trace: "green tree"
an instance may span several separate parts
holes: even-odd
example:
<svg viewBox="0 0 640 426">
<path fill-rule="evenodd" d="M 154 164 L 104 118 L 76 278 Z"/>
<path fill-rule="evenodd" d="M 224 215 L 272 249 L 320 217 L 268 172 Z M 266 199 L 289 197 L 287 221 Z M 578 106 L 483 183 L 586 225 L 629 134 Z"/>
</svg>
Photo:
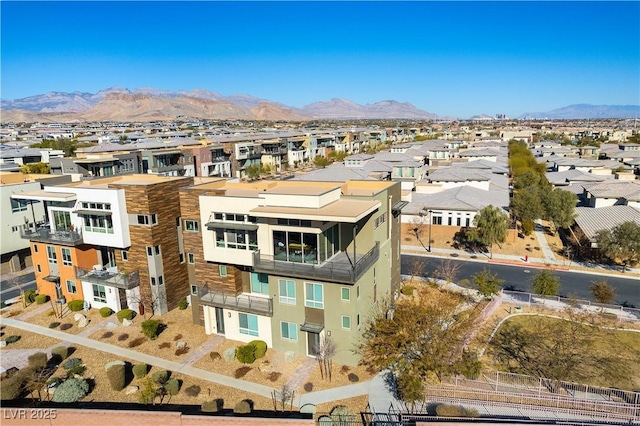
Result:
<svg viewBox="0 0 640 426">
<path fill-rule="evenodd" d="M 498 293 L 502 287 L 504 280 L 498 278 L 496 274 L 492 274 L 490 271 L 485 268 L 480 272 L 476 273 L 473 277 L 474 284 L 478 289 L 479 293 L 485 297 L 490 297 Z"/>
<path fill-rule="evenodd" d="M 25 164 L 20 166 L 21 172 L 24 174 L 48 174 L 50 170 L 48 163 L 40 162 L 36 163 Z"/>
<path fill-rule="evenodd" d="M 245 168 L 245 172 L 248 178 L 252 180 L 255 179 L 259 178 L 261 173 L 261 168 L 259 164 L 255 164 L 248 166 Z"/>
<path fill-rule="evenodd" d="M 412 414 L 415 410 L 415 404 L 418 402 L 424 401 L 425 397 L 423 388 L 423 383 L 420 377 L 409 373 L 407 370 L 399 374 L 396 378 L 396 383 L 399 396 L 406 404 L 410 406 L 410 411 Z"/>
<path fill-rule="evenodd" d="M 595 238 L 598 247 L 602 254 L 615 262 L 618 258 L 622 262 L 623 266 L 623 273 L 626 269 L 627 264 L 632 266 L 638 263 L 640 252 L 640 224 L 632 221 L 627 221 L 616 226 L 608 230 L 602 230 L 597 232 Z"/>
<path fill-rule="evenodd" d="M 578 200 L 576 195 L 569 191 L 556 189 L 554 190 L 544 192 L 543 202 L 544 204 L 545 218 L 553 223 L 556 233 L 558 228 L 567 228 L 572 225 L 576 216 L 575 209 Z"/>
<path fill-rule="evenodd" d="M 442 290 L 434 292 L 425 286 L 420 286 L 415 289 L 413 297 L 400 298 L 393 307 L 388 299 L 384 299 L 377 303 L 369 319 L 363 323 L 363 333 L 356 347 L 356 351 L 361 357 L 360 364 L 379 371 L 389 368 L 398 378 L 403 374 L 410 374 L 424 381 L 432 374 L 441 380 L 443 376 L 452 372 L 456 364 L 462 357 L 464 344 L 473 324 L 474 311 L 466 305 L 463 296 Z"/>
<path fill-rule="evenodd" d="M 531 227 L 526 227 L 525 223 L 532 223 L 543 216 L 544 212 L 542 204 L 542 197 L 541 192 L 538 186 L 532 186 L 516 191 L 511 201 L 511 209 L 516 218 L 522 222 L 525 235 L 527 235 Z"/>
<path fill-rule="evenodd" d="M 314 164 L 316 167 L 323 168 L 329 165 L 329 160 L 326 158 L 322 156 L 316 156 L 314 160 Z"/>
<path fill-rule="evenodd" d="M 539 295 L 546 296 L 554 296 L 558 294 L 560 286 L 559 277 L 554 274 L 551 270 L 545 269 L 533 275 L 532 279 L 533 287 L 533 292 Z"/>
<path fill-rule="evenodd" d="M 597 302 L 605 304 L 611 304 L 616 296 L 616 292 L 614 287 L 609 284 L 606 280 L 597 280 L 592 282 L 590 289 L 591 292 Z"/>
<path fill-rule="evenodd" d="M 490 248 L 490 256 L 492 259 L 493 251 L 493 245 L 502 243 L 506 241 L 507 230 L 508 226 L 508 217 L 500 208 L 489 205 L 478 212 L 474 218 L 474 222 L 475 228 L 470 228 L 467 238 L 472 241 L 476 241 Z"/>
</svg>

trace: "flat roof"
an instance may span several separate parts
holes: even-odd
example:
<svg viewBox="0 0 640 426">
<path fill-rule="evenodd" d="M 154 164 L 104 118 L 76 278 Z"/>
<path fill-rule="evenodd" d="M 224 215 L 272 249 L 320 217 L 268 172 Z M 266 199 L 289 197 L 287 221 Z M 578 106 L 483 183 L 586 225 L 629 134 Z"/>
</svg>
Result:
<svg viewBox="0 0 640 426">
<path fill-rule="evenodd" d="M 257 217 L 280 218 L 285 217 L 295 219 L 305 219 L 316 218 L 319 220 L 340 222 L 355 223 L 367 215 L 377 210 L 381 205 L 381 201 L 364 200 L 340 199 L 320 208 L 307 208 L 293 207 L 271 206 L 260 206 L 250 210 L 251 214 Z"/>
<path fill-rule="evenodd" d="M 37 191 L 31 191 L 13 194 L 11 196 L 12 199 L 18 199 L 40 201 L 74 201 L 77 199 L 77 195 L 74 193 L 68 193 L 54 192 L 42 190 Z"/>
<path fill-rule="evenodd" d="M 188 179 L 188 177 L 159 176 L 153 174 L 130 174 L 126 175 L 116 176 L 89 180 L 85 180 L 62 185 L 62 187 L 91 188 L 109 188 L 111 184 L 124 185 L 150 185 L 175 180 Z"/>
</svg>

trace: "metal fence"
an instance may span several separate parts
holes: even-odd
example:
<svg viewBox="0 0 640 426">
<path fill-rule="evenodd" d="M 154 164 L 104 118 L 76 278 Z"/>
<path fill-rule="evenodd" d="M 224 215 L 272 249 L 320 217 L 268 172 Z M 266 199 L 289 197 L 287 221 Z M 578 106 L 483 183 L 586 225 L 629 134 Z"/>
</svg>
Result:
<svg viewBox="0 0 640 426">
<path fill-rule="evenodd" d="M 529 306 L 534 305 L 551 309 L 563 309 L 567 307 L 573 307 L 592 312 L 615 314 L 619 320 L 634 321 L 640 321 L 640 309 L 626 307 L 618 305 L 603 304 L 594 302 L 588 300 L 567 298 L 558 296 L 543 296 L 525 292 L 511 291 L 503 290 L 502 292 L 505 297 L 504 302 L 514 302 Z"/>
</svg>

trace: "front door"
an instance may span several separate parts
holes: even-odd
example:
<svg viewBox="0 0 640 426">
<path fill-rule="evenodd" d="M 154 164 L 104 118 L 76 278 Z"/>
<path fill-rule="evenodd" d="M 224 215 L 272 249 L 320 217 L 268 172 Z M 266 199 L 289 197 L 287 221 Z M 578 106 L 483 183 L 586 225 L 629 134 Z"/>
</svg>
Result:
<svg viewBox="0 0 640 426">
<path fill-rule="evenodd" d="M 63 297 L 63 295 L 60 282 L 56 282 L 55 285 L 56 294 L 56 298 L 57 300 L 61 300 Z"/>
<path fill-rule="evenodd" d="M 225 334 L 223 311 L 223 308 L 217 307 L 215 309 L 216 325 L 218 334 Z"/>
<path fill-rule="evenodd" d="M 316 349 L 319 345 L 320 344 L 320 340 L 319 333 L 317 333 L 307 332 L 307 355 L 315 357 L 316 355 Z"/>
</svg>

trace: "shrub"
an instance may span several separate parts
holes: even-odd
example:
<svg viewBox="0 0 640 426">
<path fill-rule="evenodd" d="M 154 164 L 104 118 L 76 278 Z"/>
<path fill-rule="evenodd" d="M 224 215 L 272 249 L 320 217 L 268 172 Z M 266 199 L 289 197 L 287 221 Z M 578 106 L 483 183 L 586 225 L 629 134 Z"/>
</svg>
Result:
<svg viewBox="0 0 640 426">
<path fill-rule="evenodd" d="M 223 352 L 223 356 L 225 360 L 225 361 L 230 362 L 234 360 L 236 356 L 236 349 L 234 348 L 228 348 Z"/>
<path fill-rule="evenodd" d="M 157 390 L 156 385 L 150 378 L 146 378 L 141 384 L 140 391 L 138 398 L 138 402 L 142 404 L 148 404 L 154 402 L 156 395 Z"/>
<path fill-rule="evenodd" d="M 341 369 L 340 370 L 341 373 L 345 374 L 349 372 L 350 371 L 350 367 L 347 365 L 342 365 Z"/>
<path fill-rule="evenodd" d="M 468 408 L 463 406 L 459 406 L 446 404 L 439 404 L 436 408 L 437 415 L 445 417 L 479 417 L 479 413 L 477 409 L 473 408 Z"/>
<path fill-rule="evenodd" d="M 245 345 L 239 346 L 236 351 L 236 359 L 240 362 L 244 364 L 250 364 L 254 362 L 256 358 L 255 347 L 249 344 Z"/>
<path fill-rule="evenodd" d="M 159 345 L 158 344 L 158 349 L 164 349 L 172 347 L 170 346 L 172 345 L 168 342 L 164 342 Z"/>
<path fill-rule="evenodd" d="M 221 354 L 220 356 L 219 352 L 210 352 L 209 356 L 212 361 L 220 360 L 221 358 Z"/>
<path fill-rule="evenodd" d="M 253 404 L 250 400 L 244 399 L 236 404 L 233 410 L 234 414 L 249 414 L 252 412 L 252 408 Z"/>
<path fill-rule="evenodd" d="M 159 371 L 156 371 L 152 376 L 152 380 L 156 383 L 162 385 L 164 385 L 167 381 L 168 380 L 170 375 L 169 371 L 163 370 Z"/>
<path fill-rule="evenodd" d="M 188 307 L 188 303 L 186 299 L 182 299 L 178 302 L 178 306 L 179 310 L 184 310 Z"/>
<path fill-rule="evenodd" d="M 83 375 L 86 370 L 86 366 L 82 365 L 77 365 L 67 371 L 67 378 L 70 378 L 75 376 L 76 375 Z"/>
<path fill-rule="evenodd" d="M 271 382 L 275 382 L 281 377 L 282 373 L 273 371 L 275 372 L 273 372 L 269 373 L 268 378 Z"/>
<path fill-rule="evenodd" d="M 203 412 L 208 412 L 215 413 L 221 411 L 224 405 L 224 400 L 219 398 L 211 401 L 206 401 L 202 403 L 201 410 Z"/>
<path fill-rule="evenodd" d="M 52 348 L 51 352 L 52 356 L 52 360 L 54 360 L 56 364 L 58 364 L 67 358 L 68 354 L 68 348 L 64 346 L 57 346 L 53 348 Z"/>
<path fill-rule="evenodd" d="M 359 376 L 354 373 L 349 373 L 348 376 L 347 375 L 349 381 L 353 383 L 359 381 Z"/>
<path fill-rule="evenodd" d="M 21 336 L 17 335 L 10 335 L 12 336 L 8 336 L 5 340 L 7 344 L 9 344 L 17 342 L 19 339 L 20 341 Z"/>
<path fill-rule="evenodd" d="M 106 339 L 111 338 L 114 334 L 113 332 L 109 331 L 102 333 L 101 339 Z"/>
<path fill-rule="evenodd" d="M 81 311 L 84 307 L 84 300 L 73 300 L 67 303 L 67 305 L 68 309 L 73 312 Z"/>
<path fill-rule="evenodd" d="M 68 361 L 67 359 L 63 365 L 63 367 L 64 369 L 69 370 L 81 364 L 81 360 L 78 358 L 69 358 Z"/>
<path fill-rule="evenodd" d="M 122 333 L 124 334 L 120 334 L 117 339 L 119 341 L 123 341 L 128 339 L 129 337 L 130 336 L 126 333 Z"/>
<path fill-rule="evenodd" d="M 42 352 L 37 352 L 33 354 L 28 356 L 28 365 L 35 368 L 40 369 L 46 367 L 48 356 L 46 353 Z"/>
<path fill-rule="evenodd" d="M 311 392 L 313 390 L 314 386 L 312 382 L 308 382 L 304 384 L 304 390 L 307 392 Z"/>
<path fill-rule="evenodd" d="M 178 356 L 185 354 L 189 352 L 189 348 L 185 346 L 180 348 L 175 351 L 175 355 Z"/>
<path fill-rule="evenodd" d="M 168 380 L 167 381 L 164 385 L 164 387 L 166 391 L 169 395 L 173 396 L 178 394 L 180 389 L 180 381 L 177 379 L 173 378 Z"/>
<path fill-rule="evenodd" d="M 251 367 L 246 366 L 242 366 L 235 370 L 234 377 L 237 379 L 239 379 L 243 377 L 250 371 L 251 371 Z"/>
<path fill-rule="evenodd" d="M 337 405 L 332 408 L 330 412 L 330 416 L 335 425 L 336 421 L 338 424 L 347 423 L 354 418 L 354 413 L 349 408 L 344 405 Z"/>
<path fill-rule="evenodd" d="M 65 323 L 60 326 L 60 330 L 67 330 L 71 328 L 72 328 L 73 324 L 69 323 Z"/>
<path fill-rule="evenodd" d="M 148 365 L 146 364 L 137 364 L 132 367 L 132 371 L 135 377 L 139 379 L 140 379 L 146 376 L 149 370 L 148 369 Z"/>
<path fill-rule="evenodd" d="M 410 285 L 406 285 L 402 287 L 401 292 L 403 295 L 410 296 L 413 294 L 413 287 L 409 286 Z"/>
<path fill-rule="evenodd" d="M 18 399 L 21 395 L 24 389 L 25 379 L 26 379 L 25 375 L 18 372 L 12 376 L 2 380 L 2 386 L 0 386 L 0 399 L 4 401 L 9 400 Z"/>
<path fill-rule="evenodd" d="M 24 293 L 24 299 L 25 303 L 29 304 L 34 302 L 35 300 L 36 295 L 36 291 L 32 289 L 30 290 L 26 290 Z"/>
<path fill-rule="evenodd" d="M 111 386 L 114 391 L 119 391 L 123 390 L 126 384 L 125 365 L 121 364 L 117 364 L 109 367 L 107 371 L 107 377 Z"/>
<path fill-rule="evenodd" d="M 182 334 L 177 334 L 173 337 L 173 341 L 177 341 L 183 338 Z"/>
<path fill-rule="evenodd" d="M 88 393 L 89 389 L 89 385 L 87 381 L 83 379 L 70 378 L 65 381 L 56 388 L 52 400 L 55 402 L 68 403 L 72 403 L 77 401 Z"/>
<path fill-rule="evenodd" d="M 267 349 L 267 343 L 263 341 L 259 340 L 250 341 L 248 345 L 250 345 L 254 346 L 255 350 L 255 358 L 258 359 L 262 358 L 265 356 Z"/>
<path fill-rule="evenodd" d="M 157 337 L 159 325 L 159 321 L 151 319 L 144 321 L 141 325 L 143 334 L 150 339 L 154 339 Z"/>
<path fill-rule="evenodd" d="M 116 313 L 117 320 L 118 319 L 120 323 L 121 321 L 122 323 L 123 319 L 131 320 L 135 317 L 135 313 L 133 310 L 129 309 L 123 309 Z"/>
<path fill-rule="evenodd" d="M 40 294 L 42 295 L 36 295 L 34 299 L 36 303 L 36 304 L 41 305 L 49 301 L 49 296 L 45 294 Z"/>
<path fill-rule="evenodd" d="M 139 346 L 146 341 L 146 338 L 140 337 L 137 338 L 129 342 L 128 345 L 129 348 L 133 348 Z"/>
<path fill-rule="evenodd" d="M 60 322 L 51 322 L 48 327 L 51 329 L 57 328 L 60 324 Z"/>
<path fill-rule="evenodd" d="M 191 385 L 193 386 L 190 386 L 185 389 L 185 393 L 189 396 L 193 397 L 197 397 L 200 394 L 201 390 L 200 386 L 196 385 Z"/>
<path fill-rule="evenodd" d="M 105 318 L 110 316 L 113 312 L 111 308 L 107 307 L 104 307 L 100 308 L 99 312 L 101 316 L 101 317 Z"/>
</svg>

